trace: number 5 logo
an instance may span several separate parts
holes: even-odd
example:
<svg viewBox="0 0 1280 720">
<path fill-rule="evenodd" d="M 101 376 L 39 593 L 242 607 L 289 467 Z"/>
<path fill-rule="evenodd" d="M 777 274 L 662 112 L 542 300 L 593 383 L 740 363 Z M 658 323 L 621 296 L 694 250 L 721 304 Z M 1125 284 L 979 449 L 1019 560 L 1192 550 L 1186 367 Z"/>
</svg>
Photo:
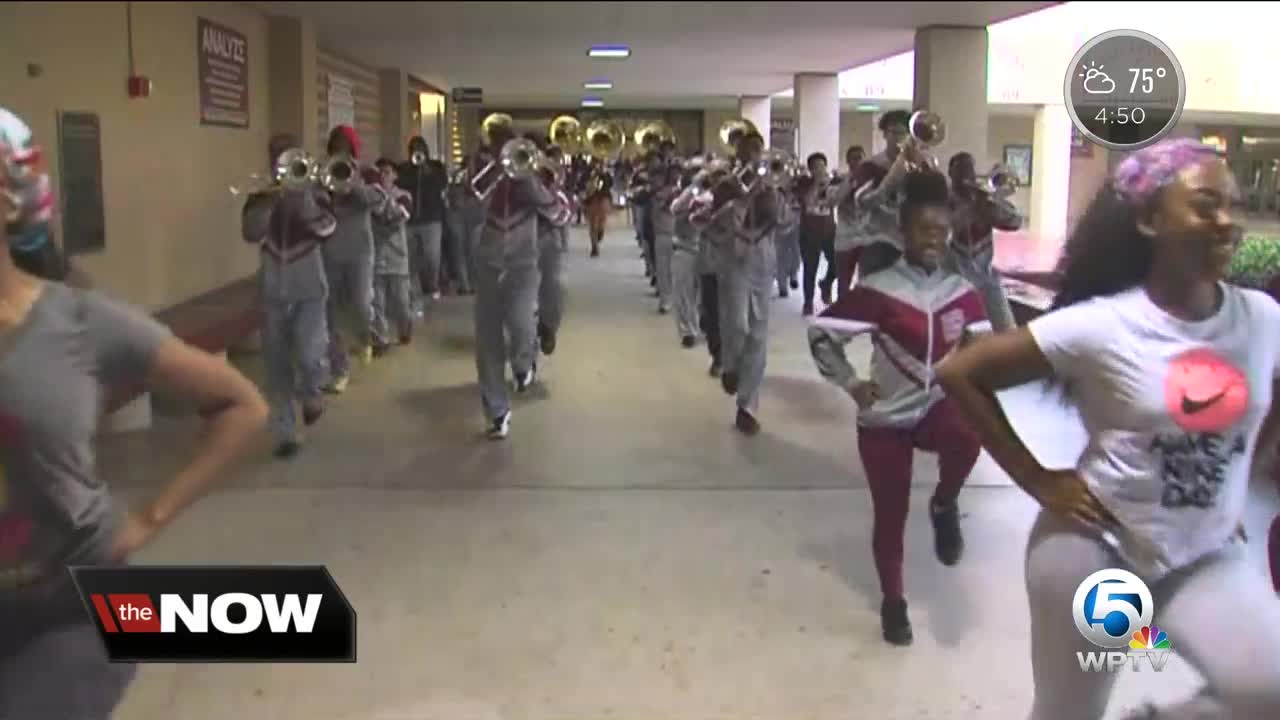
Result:
<svg viewBox="0 0 1280 720">
<path fill-rule="evenodd" d="M 1144 582 L 1131 572 L 1119 569 L 1106 569 L 1094 573 L 1078 586 L 1073 600 L 1072 611 L 1076 626 L 1084 638 L 1095 645 L 1106 648 L 1127 648 L 1132 633 L 1152 623 L 1154 612 L 1152 595 Z"/>
</svg>

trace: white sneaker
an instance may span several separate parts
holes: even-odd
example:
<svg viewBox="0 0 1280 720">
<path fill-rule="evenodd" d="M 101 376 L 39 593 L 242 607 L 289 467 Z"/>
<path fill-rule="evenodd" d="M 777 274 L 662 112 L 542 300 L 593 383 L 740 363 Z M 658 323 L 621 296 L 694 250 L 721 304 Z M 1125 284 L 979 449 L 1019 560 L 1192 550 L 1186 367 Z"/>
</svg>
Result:
<svg viewBox="0 0 1280 720">
<path fill-rule="evenodd" d="M 509 411 L 498 418 L 493 420 L 487 430 L 487 437 L 491 440 L 498 440 L 505 439 L 509 434 L 511 418 L 511 412 Z"/>
<path fill-rule="evenodd" d="M 536 366 L 530 368 L 530 370 L 524 374 L 516 377 L 515 382 L 515 388 L 517 393 L 524 393 L 532 386 L 536 379 Z"/>
</svg>

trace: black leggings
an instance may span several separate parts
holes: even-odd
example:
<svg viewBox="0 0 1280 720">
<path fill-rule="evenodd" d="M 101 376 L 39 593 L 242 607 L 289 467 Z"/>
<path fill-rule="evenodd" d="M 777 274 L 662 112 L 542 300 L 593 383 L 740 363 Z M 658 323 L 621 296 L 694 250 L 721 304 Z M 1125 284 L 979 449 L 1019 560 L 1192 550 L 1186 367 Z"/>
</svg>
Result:
<svg viewBox="0 0 1280 720">
<path fill-rule="evenodd" d="M 708 350 L 714 362 L 719 365 L 721 358 L 720 324 L 719 307 L 718 284 L 717 274 L 701 274 L 700 281 L 701 300 L 700 305 L 700 326 L 706 340 Z"/>
<path fill-rule="evenodd" d="M 803 267 L 803 296 L 805 305 L 812 306 L 814 298 L 819 262 L 820 258 L 825 256 L 827 264 L 826 274 L 822 282 L 824 286 L 831 286 L 837 278 L 837 270 L 834 247 L 834 231 L 828 228 L 806 228 L 802 226 L 800 237 L 800 248 Z"/>
</svg>

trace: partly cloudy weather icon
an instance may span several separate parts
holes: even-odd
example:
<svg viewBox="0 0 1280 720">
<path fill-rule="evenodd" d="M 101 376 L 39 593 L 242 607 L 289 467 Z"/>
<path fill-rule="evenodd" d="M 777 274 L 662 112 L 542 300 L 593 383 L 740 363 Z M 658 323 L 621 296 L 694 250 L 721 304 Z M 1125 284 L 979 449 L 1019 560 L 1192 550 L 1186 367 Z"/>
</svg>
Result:
<svg viewBox="0 0 1280 720">
<path fill-rule="evenodd" d="M 1091 62 L 1089 67 L 1082 67 L 1079 76 L 1083 78 L 1083 90 L 1089 94 L 1109 94 L 1116 89 L 1115 81 L 1104 72 L 1102 64 L 1095 67 Z"/>
</svg>

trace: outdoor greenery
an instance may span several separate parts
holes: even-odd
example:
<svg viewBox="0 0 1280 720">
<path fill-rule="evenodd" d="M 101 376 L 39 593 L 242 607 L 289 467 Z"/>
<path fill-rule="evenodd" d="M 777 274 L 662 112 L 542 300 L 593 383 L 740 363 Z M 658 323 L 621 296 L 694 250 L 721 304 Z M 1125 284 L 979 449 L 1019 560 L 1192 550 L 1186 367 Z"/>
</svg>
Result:
<svg viewBox="0 0 1280 720">
<path fill-rule="evenodd" d="M 1237 249 L 1229 269 L 1229 280 L 1238 285 L 1262 289 L 1267 289 L 1276 277 L 1280 275 L 1280 235 L 1247 234 Z"/>
</svg>

